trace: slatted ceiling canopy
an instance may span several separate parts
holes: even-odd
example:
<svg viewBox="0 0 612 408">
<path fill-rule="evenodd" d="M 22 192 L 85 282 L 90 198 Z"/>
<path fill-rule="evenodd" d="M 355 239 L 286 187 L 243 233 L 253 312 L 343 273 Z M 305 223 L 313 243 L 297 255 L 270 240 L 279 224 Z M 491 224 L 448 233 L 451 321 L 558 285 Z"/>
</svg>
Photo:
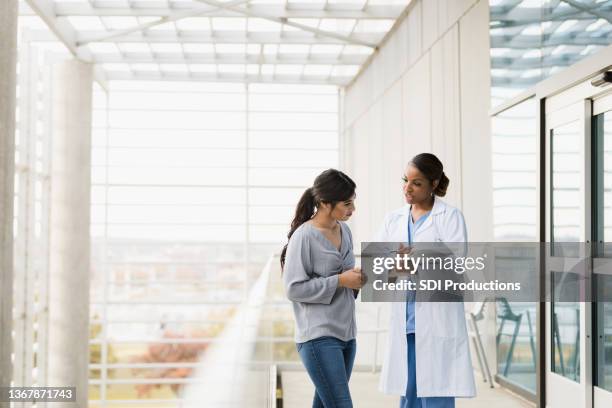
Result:
<svg viewBox="0 0 612 408">
<path fill-rule="evenodd" d="M 491 75 L 493 88 L 506 89 L 511 93 L 513 88 L 519 91 L 534 85 L 543 79 L 573 64 L 603 47 L 612 43 L 612 1 L 608 0 L 490 0 Z"/>
<path fill-rule="evenodd" d="M 21 0 L 20 15 L 39 15 L 55 35 L 42 30 L 29 32 L 30 41 L 52 41 L 59 38 L 76 57 L 96 64 L 96 75 L 100 81 L 115 80 L 193 80 L 229 82 L 267 82 L 345 85 L 353 79 L 412 0 L 180 0 Z"/>
</svg>

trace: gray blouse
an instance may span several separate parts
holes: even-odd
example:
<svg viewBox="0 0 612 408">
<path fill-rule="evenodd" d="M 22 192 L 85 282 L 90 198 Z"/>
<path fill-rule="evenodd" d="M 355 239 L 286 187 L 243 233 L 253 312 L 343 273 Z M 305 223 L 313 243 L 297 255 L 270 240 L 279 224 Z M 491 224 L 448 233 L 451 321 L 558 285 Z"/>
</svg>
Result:
<svg viewBox="0 0 612 408">
<path fill-rule="evenodd" d="M 345 223 L 340 222 L 342 237 L 340 251 L 315 227 L 308 221 L 297 228 L 289 241 L 283 273 L 283 280 L 287 297 L 292 301 L 296 323 L 295 332 L 295 342 L 300 343 L 324 336 L 331 336 L 346 342 L 356 337 L 355 309 L 355 290 L 338 286 L 339 273 L 355 267 L 352 238 L 349 227 Z"/>
</svg>

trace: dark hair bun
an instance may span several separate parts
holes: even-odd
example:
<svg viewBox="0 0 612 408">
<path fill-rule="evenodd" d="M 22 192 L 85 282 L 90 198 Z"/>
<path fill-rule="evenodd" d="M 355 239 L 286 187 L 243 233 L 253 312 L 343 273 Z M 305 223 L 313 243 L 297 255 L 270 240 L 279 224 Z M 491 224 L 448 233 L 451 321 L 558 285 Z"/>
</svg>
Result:
<svg viewBox="0 0 612 408">
<path fill-rule="evenodd" d="M 434 190 L 434 194 L 438 196 L 443 197 L 446 195 L 447 189 L 449 185 L 450 181 L 449 179 L 443 171 L 438 184 L 438 185 Z"/>
<path fill-rule="evenodd" d="M 429 153 L 422 153 L 413 157 L 413 159 L 409 162 L 416 167 L 432 184 L 436 181 L 438 181 L 438 185 L 433 192 L 436 195 L 441 197 L 445 196 L 450 182 L 447 176 L 444 174 L 442 162 L 433 154 Z"/>
</svg>

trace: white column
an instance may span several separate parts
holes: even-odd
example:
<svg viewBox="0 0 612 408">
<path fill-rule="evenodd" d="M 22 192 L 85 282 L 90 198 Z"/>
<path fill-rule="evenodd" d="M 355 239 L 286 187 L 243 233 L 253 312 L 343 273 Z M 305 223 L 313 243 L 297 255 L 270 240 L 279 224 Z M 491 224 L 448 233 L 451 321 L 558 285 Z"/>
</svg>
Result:
<svg viewBox="0 0 612 408">
<path fill-rule="evenodd" d="M 9 386 L 12 373 L 11 360 L 12 344 L 11 339 L 12 317 L 13 253 L 13 211 L 15 120 L 16 70 L 17 0 L 1 0 L 0 5 L 0 68 L 0 386 Z M 0 402 L 0 407 L 7 408 L 9 403 Z"/>
<path fill-rule="evenodd" d="M 52 117 L 50 250 L 48 361 L 48 386 L 76 386 L 77 407 L 87 407 L 89 338 L 90 210 L 90 187 L 92 100 L 92 88 L 93 72 L 92 65 L 73 60 L 56 64 L 53 68 L 52 83 Z M 74 403 L 54 405 L 58 408 L 75 407 Z"/>
</svg>

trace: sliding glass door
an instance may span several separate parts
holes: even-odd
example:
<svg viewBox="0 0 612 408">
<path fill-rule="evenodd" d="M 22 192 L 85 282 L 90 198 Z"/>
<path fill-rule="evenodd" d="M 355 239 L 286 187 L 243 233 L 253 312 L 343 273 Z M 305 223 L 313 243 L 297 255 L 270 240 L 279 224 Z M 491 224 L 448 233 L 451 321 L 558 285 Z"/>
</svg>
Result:
<svg viewBox="0 0 612 408">
<path fill-rule="evenodd" d="M 594 237 L 595 241 L 593 262 L 594 286 L 599 300 L 595 305 L 593 313 L 594 335 L 594 367 L 593 392 L 594 408 L 612 407 L 612 243 L 612 197 L 612 94 L 594 100 L 592 122 L 593 158 L 592 167 L 594 175 L 593 181 Z"/>
<path fill-rule="evenodd" d="M 545 166 L 547 190 L 546 197 L 546 241 L 550 243 L 545 264 L 550 294 L 546 315 L 546 362 L 547 406 L 554 408 L 606 408 L 612 406 L 612 97 L 612 86 L 598 87 L 588 81 L 545 99 L 545 139 L 546 159 Z"/>
<path fill-rule="evenodd" d="M 588 147 L 584 136 L 588 119 L 588 102 L 574 102 L 561 95 L 554 98 L 546 110 L 546 161 L 547 183 L 546 206 L 547 210 L 546 223 L 547 242 L 552 243 L 547 248 L 545 268 L 550 279 L 549 284 L 550 301 L 546 310 L 547 378 L 547 402 L 552 407 L 591 408 L 587 398 L 588 379 L 585 336 L 588 307 L 582 300 L 585 289 L 584 284 L 586 276 L 589 272 L 584 261 L 585 247 L 581 242 L 585 242 L 588 234 L 585 180 L 589 176 L 586 167 Z"/>
</svg>

